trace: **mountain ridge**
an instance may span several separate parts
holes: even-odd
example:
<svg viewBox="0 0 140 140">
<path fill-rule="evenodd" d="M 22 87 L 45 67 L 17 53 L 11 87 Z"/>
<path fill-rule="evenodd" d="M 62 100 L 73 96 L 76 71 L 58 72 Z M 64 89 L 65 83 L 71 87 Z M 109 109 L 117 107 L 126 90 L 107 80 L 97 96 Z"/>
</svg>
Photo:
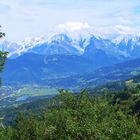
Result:
<svg viewBox="0 0 140 140">
<path fill-rule="evenodd" d="M 126 80 L 140 74 L 140 58 L 129 60 L 122 62 L 114 64 L 111 64 L 105 65 L 103 61 L 99 67 L 97 64 L 92 61 L 82 56 L 70 55 L 58 55 L 46 56 L 30 53 L 29 54 L 25 54 L 15 59 L 8 59 L 4 70 L 2 75 L 3 81 L 3 85 L 21 85 L 28 84 L 32 85 L 35 84 L 48 86 L 55 87 L 61 87 L 65 88 L 76 87 L 78 86 L 82 87 L 105 84 L 105 83 L 113 81 Z"/>
<path fill-rule="evenodd" d="M 140 57 L 140 52 L 139 54 L 140 48 L 140 36 L 138 35 L 119 35 L 113 38 L 98 36 L 90 34 L 89 33 L 86 37 L 82 35 L 76 38 L 72 37 L 67 34 L 62 33 L 60 34 L 55 34 L 51 36 L 47 37 L 27 38 L 23 41 L 19 43 L 11 43 L 13 42 L 4 41 L 0 43 L 0 47 L 2 51 L 8 51 L 9 53 L 9 57 L 11 58 L 15 58 L 26 53 L 35 53 L 48 56 L 57 54 L 58 55 L 65 54 L 65 55 L 69 54 L 74 55 L 83 55 L 85 52 L 88 46 L 93 46 L 97 49 L 100 49 L 107 53 L 114 55 L 117 57 L 134 58 Z"/>
</svg>

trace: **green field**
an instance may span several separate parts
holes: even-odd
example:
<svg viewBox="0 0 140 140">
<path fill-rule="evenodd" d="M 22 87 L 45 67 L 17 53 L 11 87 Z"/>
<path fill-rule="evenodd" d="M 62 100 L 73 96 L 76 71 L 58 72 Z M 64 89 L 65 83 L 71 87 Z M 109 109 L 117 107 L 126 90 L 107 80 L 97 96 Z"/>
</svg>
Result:
<svg viewBox="0 0 140 140">
<path fill-rule="evenodd" d="M 8 87 L 3 87 L 1 88 L 0 101 L 0 105 L 1 107 L 10 106 L 18 105 L 19 104 L 29 102 L 36 99 L 44 98 L 48 98 L 52 96 L 54 96 L 58 94 L 58 90 L 57 89 L 43 86 L 38 86 L 34 85 L 36 86 L 28 86 L 14 87 L 6 86 Z"/>
</svg>

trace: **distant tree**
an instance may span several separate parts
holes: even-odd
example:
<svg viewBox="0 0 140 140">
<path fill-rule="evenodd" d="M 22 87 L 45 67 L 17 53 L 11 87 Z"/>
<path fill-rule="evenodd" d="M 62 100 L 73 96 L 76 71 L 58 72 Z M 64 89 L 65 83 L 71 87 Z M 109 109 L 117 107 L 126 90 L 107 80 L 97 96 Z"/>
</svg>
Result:
<svg viewBox="0 0 140 140">
<path fill-rule="evenodd" d="M 7 57 L 7 52 L 0 51 L 0 72 L 2 72 L 4 64 L 5 64 L 5 61 Z M 5 36 L 5 33 L 1 32 L 1 25 L 0 27 L 0 39 Z M 1 84 L 1 78 L 0 80 L 0 86 Z"/>
</svg>

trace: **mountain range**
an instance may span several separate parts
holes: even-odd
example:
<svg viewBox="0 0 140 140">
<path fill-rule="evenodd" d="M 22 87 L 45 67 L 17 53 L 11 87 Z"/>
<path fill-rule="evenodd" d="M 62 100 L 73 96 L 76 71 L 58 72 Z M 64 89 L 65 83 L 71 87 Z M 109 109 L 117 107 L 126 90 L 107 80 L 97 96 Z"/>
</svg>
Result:
<svg viewBox="0 0 140 140">
<path fill-rule="evenodd" d="M 140 36 L 136 35 L 116 35 L 115 37 L 111 38 L 97 36 L 89 34 L 90 35 L 84 36 L 80 35 L 77 37 L 72 37 L 66 34 L 56 34 L 46 38 L 44 37 L 31 38 L 27 38 L 21 42 L 19 43 L 15 43 L 7 41 L 2 41 L 0 44 L 0 50 L 3 51 L 8 51 L 9 53 L 8 57 L 13 58 L 15 58 L 26 53 L 34 53 L 48 56 L 57 54 L 58 55 L 64 54 L 65 55 L 81 55 L 86 54 L 84 55 L 89 55 L 88 53 L 94 54 L 93 53 L 93 49 L 96 50 L 101 50 L 107 54 L 117 57 L 133 58 L 140 57 Z"/>
<path fill-rule="evenodd" d="M 123 73 L 122 71 L 128 72 L 127 66 L 131 64 L 133 65 L 130 67 L 135 69 L 139 67 L 140 49 L 140 36 L 136 35 L 117 35 L 113 38 L 108 38 L 96 36 L 94 35 L 80 36 L 76 38 L 73 38 L 66 34 L 57 34 L 46 38 L 28 38 L 20 43 L 13 43 L 6 41 L 1 42 L 0 47 L 1 51 L 8 51 L 9 53 L 7 61 L 5 68 L 3 72 L 3 84 L 40 84 L 52 86 L 56 86 L 60 87 L 64 85 L 66 86 L 70 85 L 74 86 L 78 86 L 79 82 L 76 82 L 80 80 L 80 82 L 85 81 L 95 80 L 94 84 L 101 82 L 102 83 L 109 81 L 110 77 L 110 74 L 112 74 L 112 78 L 114 81 L 116 74 L 111 73 L 116 71 L 115 70 L 119 69 L 118 75 L 122 75 L 119 79 L 124 79 Z M 120 65 L 124 66 L 123 63 L 128 65 L 120 70 Z M 129 73 L 134 72 L 133 69 L 129 69 Z M 135 64 L 138 64 L 136 68 Z M 126 76 L 128 78 L 132 76 Z M 86 77 L 91 77 L 90 79 Z M 118 80 L 117 76 L 116 80 Z"/>
</svg>

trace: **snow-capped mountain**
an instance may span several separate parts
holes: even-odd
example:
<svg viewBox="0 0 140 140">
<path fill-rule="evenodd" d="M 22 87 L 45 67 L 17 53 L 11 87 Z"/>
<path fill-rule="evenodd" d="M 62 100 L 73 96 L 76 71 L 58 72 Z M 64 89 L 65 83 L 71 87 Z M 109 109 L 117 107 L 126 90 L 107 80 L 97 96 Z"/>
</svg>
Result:
<svg viewBox="0 0 140 140">
<path fill-rule="evenodd" d="M 140 36 L 136 35 L 122 35 L 118 37 L 113 40 L 114 44 L 115 43 L 119 50 L 120 50 L 126 54 L 128 56 L 136 58 L 134 57 L 140 57 Z"/>
<path fill-rule="evenodd" d="M 81 55 L 84 51 L 82 47 L 80 46 L 79 41 L 75 40 L 73 40 L 65 34 L 59 34 L 52 36 L 46 39 L 47 38 L 27 38 L 20 43 L 13 43 L 5 41 L 0 44 L 1 51 L 8 51 L 9 53 L 8 57 L 14 57 L 14 58 L 23 54 L 28 53 L 33 53 L 46 55 L 63 54 L 69 55 L 67 54 L 76 55 Z"/>
<path fill-rule="evenodd" d="M 59 55 L 63 54 L 68 55 L 83 55 L 87 57 L 91 58 L 96 56 L 97 51 L 98 53 L 102 51 L 105 55 L 107 55 L 120 58 L 120 57 L 131 58 L 131 57 L 135 58 L 140 57 L 140 36 L 132 35 L 119 35 L 114 37 L 116 38 L 109 38 L 101 37 L 89 34 L 85 36 L 79 35 L 78 37 L 74 37 L 66 34 L 55 34 L 48 37 L 27 38 L 21 42 L 19 43 L 13 43 L 6 41 L 4 41 L 0 43 L 0 50 L 3 51 L 8 51 L 9 53 L 8 57 L 14 58 L 26 53 L 34 53 L 48 56 L 57 54 Z"/>
<path fill-rule="evenodd" d="M 65 34 L 59 34 L 55 35 L 47 39 L 46 42 L 42 43 L 37 45 L 32 48 L 31 48 L 27 51 L 39 54 L 48 55 L 61 54 L 59 55 L 64 54 L 68 55 L 70 54 L 75 55 L 79 55 L 83 53 L 83 49 L 77 44 L 72 40 L 73 39 L 69 37 Z"/>
<path fill-rule="evenodd" d="M 39 38 L 27 38 L 20 43 L 14 43 L 6 41 L 1 42 L 0 45 L 0 49 L 1 51 L 5 51 L 9 52 L 8 57 L 16 57 L 21 55 L 27 52 L 28 52 L 28 50 L 32 48 L 36 45 L 38 44 L 42 44 L 44 40 L 42 38 L 42 40 Z"/>
</svg>

